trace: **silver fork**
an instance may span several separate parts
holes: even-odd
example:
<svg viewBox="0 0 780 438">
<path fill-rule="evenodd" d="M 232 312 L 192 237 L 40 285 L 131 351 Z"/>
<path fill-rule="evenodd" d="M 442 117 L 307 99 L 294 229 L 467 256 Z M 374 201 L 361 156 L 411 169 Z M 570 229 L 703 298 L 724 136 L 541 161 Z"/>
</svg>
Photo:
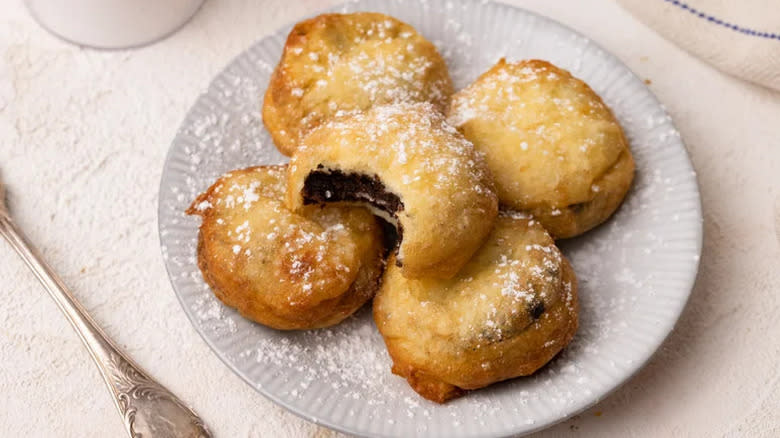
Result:
<svg viewBox="0 0 780 438">
<path fill-rule="evenodd" d="M 116 347 L 91 318 L 60 279 L 45 262 L 12 221 L 5 200 L 5 188 L 0 180 L 0 233 L 24 260 L 70 322 L 89 351 L 113 397 L 116 406 L 121 414 L 125 428 L 131 438 L 150 437 L 179 438 L 207 438 L 212 436 L 201 419 L 179 399 L 168 390 L 151 378 L 139 367 Z"/>
</svg>

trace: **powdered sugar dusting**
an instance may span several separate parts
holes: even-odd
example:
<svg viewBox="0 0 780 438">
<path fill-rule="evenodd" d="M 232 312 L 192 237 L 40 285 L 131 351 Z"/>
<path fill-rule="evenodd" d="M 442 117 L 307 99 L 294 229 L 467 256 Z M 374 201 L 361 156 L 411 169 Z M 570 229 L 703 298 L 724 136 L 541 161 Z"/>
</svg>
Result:
<svg viewBox="0 0 780 438">
<path fill-rule="evenodd" d="M 382 343 L 381 337 L 373 325 L 364 323 L 368 308 L 364 311 L 335 327 L 314 331 L 295 333 L 276 339 L 268 337 L 259 340 L 251 347 L 240 353 L 241 360 L 254 361 L 259 364 L 283 367 L 290 367 L 302 375 L 298 384 L 288 391 L 289 396 L 299 398 L 305 396 L 313 382 L 326 382 L 331 391 L 344 391 L 345 397 L 374 405 L 383 405 L 387 403 L 384 389 L 392 378 L 388 371 L 390 364 L 389 359 L 384 351 L 373 347 L 377 342 Z"/>
<path fill-rule="evenodd" d="M 452 85 L 444 63 L 434 47 L 412 28 L 394 19 L 385 19 L 369 14 L 358 13 L 339 16 L 327 16 L 313 19 L 315 24 L 308 22 L 295 31 L 307 37 L 289 39 L 280 64 L 284 71 L 294 70 L 296 74 L 284 75 L 284 85 L 278 84 L 275 96 L 286 105 L 294 105 L 302 112 L 297 118 L 290 116 L 287 129 L 302 135 L 339 112 L 359 111 L 378 104 L 410 102 L 432 102 L 441 112 L 445 110 L 452 92 Z M 287 88 L 291 89 L 291 99 L 281 94 Z M 281 106 L 278 111 L 286 111 Z"/>
<path fill-rule="evenodd" d="M 402 379 L 389 373 L 390 361 L 367 308 L 336 328 L 304 333 L 281 333 L 250 323 L 221 305 L 202 281 L 195 257 L 198 221 L 181 213 L 193 199 L 225 171 L 261 163 L 283 162 L 262 126 L 257 104 L 280 53 L 285 31 L 274 40 L 263 40 L 223 72 L 199 100 L 174 141 L 160 193 L 160 231 L 162 252 L 174 286 L 194 324 L 230 366 L 237 368 L 258 390 L 267 391 L 307 415 L 328 421 L 366 418 L 361 430 L 368 434 L 427 435 L 417 427 L 429 427 L 446 436 L 490 430 L 502 435 L 547 425 L 549 420 L 529 417 L 535 411 L 567 416 L 603 396 L 606 391 L 638 368 L 655 347 L 644 342 L 661 337 L 688 293 L 668 273 L 679 273 L 699 256 L 696 241 L 690 231 L 698 225 L 698 199 L 695 195 L 695 181 L 674 126 L 639 80 L 585 39 L 537 17 L 516 12 L 502 5 L 453 1 L 451 10 L 438 0 L 363 1 L 343 6 L 349 10 L 376 10 L 387 12 L 415 26 L 436 44 L 447 60 L 456 85 L 463 87 L 503 55 L 514 59 L 543 58 L 570 70 L 590 84 L 613 110 L 628 134 L 638 171 L 634 186 L 617 215 L 595 231 L 561 245 L 579 277 L 580 328 L 571 345 L 537 375 L 493 386 L 440 407 L 419 398 Z M 505 16 L 513 26 L 477 27 L 471 16 L 482 16 L 487 24 L 495 16 Z M 329 414 L 339 406 L 344 408 L 343 417 Z"/>
<path fill-rule="evenodd" d="M 421 184 L 432 184 L 432 189 L 439 190 L 456 184 L 464 190 L 480 194 L 490 192 L 484 163 L 476 153 L 471 143 L 462 136 L 450 125 L 445 123 L 442 115 L 431 104 L 425 103 L 406 104 L 401 103 L 374 107 L 369 111 L 334 119 L 324 125 L 323 129 L 337 133 L 359 132 L 365 136 L 361 153 L 371 157 L 380 162 L 393 162 L 403 165 L 414 159 L 414 166 L 399 166 L 394 169 L 402 174 L 400 178 L 406 184 L 418 183 L 420 192 L 424 194 L 430 187 Z M 312 138 L 306 138 L 299 148 L 320 147 L 306 143 Z M 388 138 L 392 138 L 392 142 L 388 143 Z M 294 158 L 292 166 L 297 164 Z"/>
</svg>

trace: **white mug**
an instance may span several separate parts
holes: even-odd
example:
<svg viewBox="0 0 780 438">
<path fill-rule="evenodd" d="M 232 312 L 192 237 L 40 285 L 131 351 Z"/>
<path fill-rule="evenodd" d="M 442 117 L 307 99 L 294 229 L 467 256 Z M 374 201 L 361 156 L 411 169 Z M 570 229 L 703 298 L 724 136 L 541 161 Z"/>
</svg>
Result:
<svg viewBox="0 0 780 438">
<path fill-rule="evenodd" d="M 26 0 L 28 8 L 37 21 L 45 28 L 54 34 L 73 43 L 97 48 L 116 49 L 144 45 L 162 38 L 175 31 L 189 20 L 205 0 Z"/>
</svg>

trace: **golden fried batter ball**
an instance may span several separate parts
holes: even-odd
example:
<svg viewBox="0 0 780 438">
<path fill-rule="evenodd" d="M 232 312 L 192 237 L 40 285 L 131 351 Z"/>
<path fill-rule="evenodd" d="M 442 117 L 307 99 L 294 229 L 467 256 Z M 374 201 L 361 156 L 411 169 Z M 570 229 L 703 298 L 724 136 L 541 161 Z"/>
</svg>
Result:
<svg viewBox="0 0 780 438">
<path fill-rule="evenodd" d="M 389 263 L 373 306 L 375 322 L 384 339 L 393 363 L 392 372 L 405 378 L 415 391 L 427 399 L 441 403 L 463 394 L 464 390 L 481 388 L 499 381 L 532 374 L 550 360 L 569 343 L 577 329 L 578 321 L 577 287 L 574 272 L 551 238 L 538 222 L 525 215 L 500 213 L 492 232 L 486 242 L 456 277 L 446 280 L 405 278 L 398 268 Z"/>
<path fill-rule="evenodd" d="M 429 103 L 376 106 L 363 113 L 355 113 L 338 117 L 312 131 L 303 141 L 291 159 L 288 178 L 287 206 L 294 211 L 299 211 L 307 205 L 337 202 L 365 205 L 396 227 L 398 240 L 396 261 L 404 276 L 411 278 L 431 276 L 441 278 L 451 278 L 480 246 L 492 227 L 498 208 L 498 201 L 493 189 L 493 184 L 484 162 L 467 140 L 444 121 L 444 116 Z"/>
<path fill-rule="evenodd" d="M 220 178 L 193 202 L 187 213 L 202 216 L 198 247 L 198 263 L 205 280 L 223 303 L 238 310 L 244 317 L 273 328 L 285 330 L 318 328 L 336 324 L 352 314 L 374 295 L 383 267 L 383 250 L 380 224 L 367 210 L 356 208 L 310 206 L 295 214 L 285 208 L 282 201 L 285 190 L 286 165 L 257 167 L 229 172 Z"/>
<path fill-rule="evenodd" d="M 263 120 L 279 150 L 286 155 L 291 155 L 304 134 L 340 112 L 367 109 L 374 105 L 401 102 L 431 102 L 443 113 L 446 109 L 453 90 L 446 64 L 433 45 L 410 26 L 391 17 L 377 13 L 362 12 L 349 14 L 324 14 L 297 24 L 289 34 L 281 59 L 270 80 L 263 106 Z"/>
<path fill-rule="evenodd" d="M 618 208 L 631 184 L 634 172 L 634 163 L 625 135 L 610 110 L 589 86 L 569 73 L 545 61 L 535 60 L 508 63 L 503 59 L 473 83 L 454 95 L 448 115 L 449 122 L 458 128 L 485 155 L 495 182 L 501 204 L 509 208 L 531 212 L 555 238 L 574 237 L 602 223 Z"/>
</svg>

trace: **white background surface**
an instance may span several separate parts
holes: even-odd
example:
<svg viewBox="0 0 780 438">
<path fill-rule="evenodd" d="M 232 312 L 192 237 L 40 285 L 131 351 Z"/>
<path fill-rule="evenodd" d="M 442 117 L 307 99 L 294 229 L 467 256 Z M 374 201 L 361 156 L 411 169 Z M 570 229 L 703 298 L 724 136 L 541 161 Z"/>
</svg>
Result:
<svg viewBox="0 0 780 438">
<path fill-rule="evenodd" d="M 0 173 L 9 186 L 12 215 L 108 333 L 146 369 L 194 406 L 219 437 L 329 437 L 337 434 L 300 420 L 264 399 L 225 367 L 191 328 L 171 289 L 163 267 L 156 230 L 156 201 L 160 173 L 167 148 L 187 109 L 212 78 L 230 59 L 262 36 L 332 3 L 321 1 L 208 1 L 191 23 L 166 40 L 145 48 L 117 53 L 81 49 L 53 38 L 31 20 L 20 0 L 4 0 L 0 17 Z M 652 80 L 651 89 L 667 107 L 686 142 L 699 175 L 705 218 L 705 238 L 699 279 L 678 327 L 649 365 L 624 386 L 591 410 L 538 435 L 551 437 L 646 436 L 780 436 L 780 297 L 780 95 L 722 74 L 665 41 L 609 0 L 557 2 L 523 0 L 512 2 L 548 16 L 582 32 L 619 57 L 641 77 Z M 0 246 L 0 436 L 122 437 L 121 423 L 95 367 L 62 316 L 7 244 Z"/>
</svg>

